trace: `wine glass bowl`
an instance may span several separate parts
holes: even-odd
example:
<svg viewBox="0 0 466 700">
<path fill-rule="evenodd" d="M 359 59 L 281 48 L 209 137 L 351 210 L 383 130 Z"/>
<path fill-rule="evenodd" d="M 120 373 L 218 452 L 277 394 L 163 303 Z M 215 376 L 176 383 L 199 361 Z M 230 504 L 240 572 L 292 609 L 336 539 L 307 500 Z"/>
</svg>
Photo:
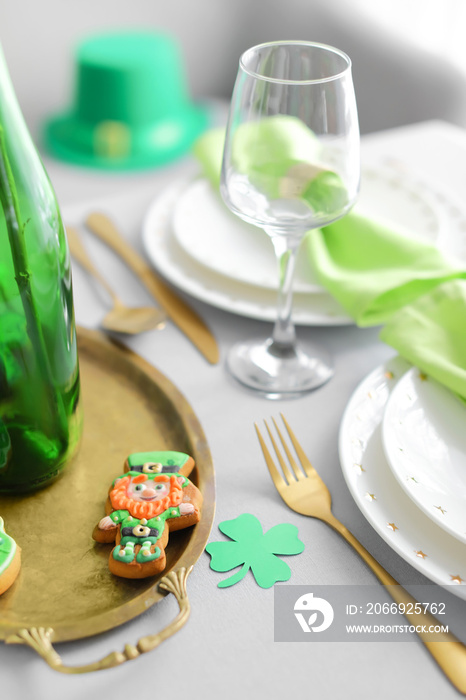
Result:
<svg viewBox="0 0 466 700">
<path fill-rule="evenodd" d="M 273 398 L 296 396 L 319 386 L 332 376 L 331 363 L 325 352 L 298 345 L 291 318 L 292 300 L 292 280 L 297 251 L 307 232 L 332 223 L 346 214 L 356 201 L 359 185 L 359 133 L 350 59 L 340 50 L 321 44 L 296 42 L 272 42 L 251 48 L 242 55 L 231 102 L 224 148 L 220 190 L 226 205 L 239 217 L 263 229 L 271 238 L 278 261 L 279 285 L 276 322 L 271 339 L 259 344 L 255 341 L 235 345 L 230 351 L 227 362 L 230 371 L 240 382 Z"/>
</svg>

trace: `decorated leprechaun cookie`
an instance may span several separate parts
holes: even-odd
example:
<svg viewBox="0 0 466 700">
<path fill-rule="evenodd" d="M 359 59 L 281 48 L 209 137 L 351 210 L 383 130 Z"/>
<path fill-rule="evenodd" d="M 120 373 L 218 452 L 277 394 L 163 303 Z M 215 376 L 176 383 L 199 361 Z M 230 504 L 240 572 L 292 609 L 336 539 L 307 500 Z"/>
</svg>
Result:
<svg viewBox="0 0 466 700">
<path fill-rule="evenodd" d="M 0 516 L 0 595 L 4 593 L 14 582 L 18 575 L 21 564 L 21 551 L 14 539 L 5 532 L 3 519 Z"/>
<path fill-rule="evenodd" d="M 112 573 L 120 577 L 136 579 L 156 575 L 165 569 L 166 563 L 165 548 L 168 542 L 169 532 L 191 526 L 199 522 L 202 499 L 201 493 L 185 474 L 193 469 L 194 461 L 190 456 L 180 452 L 147 452 L 130 455 L 125 463 L 125 473 L 114 480 L 109 491 L 106 507 L 107 514 L 94 529 L 93 538 L 100 543 L 117 542 L 109 557 L 109 568 Z"/>
</svg>

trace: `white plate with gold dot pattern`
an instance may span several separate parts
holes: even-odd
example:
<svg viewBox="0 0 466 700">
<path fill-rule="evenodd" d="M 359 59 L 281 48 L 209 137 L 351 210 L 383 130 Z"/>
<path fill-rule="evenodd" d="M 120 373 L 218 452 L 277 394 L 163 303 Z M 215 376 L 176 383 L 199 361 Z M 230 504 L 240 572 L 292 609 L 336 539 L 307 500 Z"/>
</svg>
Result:
<svg viewBox="0 0 466 700">
<path fill-rule="evenodd" d="M 453 536 L 466 543 L 466 405 L 444 386 L 412 367 L 398 382 L 387 403 L 382 424 L 382 439 L 385 455 L 396 479 L 407 494 L 422 511 Z"/>
<path fill-rule="evenodd" d="M 448 586 L 450 591 L 466 600 L 466 545 L 441 528 L 418 507 L 401 487 L 387 463 L 382 444 L 382 422 L 387 402 L 398 382 L 412 366 L 400 358 L 395 358 L 376 369 L 357 387 L 347 406 L 341 423 L 339 437 L 339 453 L 342 470 L 353 499 L 369 522 L 390 547 L 429 579 L 442 586 Z"/>
</svg>

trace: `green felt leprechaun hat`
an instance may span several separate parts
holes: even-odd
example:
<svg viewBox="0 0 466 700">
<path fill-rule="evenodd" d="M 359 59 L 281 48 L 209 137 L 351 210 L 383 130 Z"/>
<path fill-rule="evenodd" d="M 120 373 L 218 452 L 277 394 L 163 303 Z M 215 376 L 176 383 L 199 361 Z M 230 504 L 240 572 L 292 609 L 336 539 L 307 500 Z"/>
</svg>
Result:
<svg viewBox="0 0 466 700">
<path fill-rule="evenodd" d="M 77 68 L 74 100 L 71 110 L 52 118 L 45 125 L 45 146 L 49 153 L 60 159 L 76 164 L 113 170 L 131 170 L 155 167 L 171 161 L 187 152 L 194 141 L 208 125 L 208 115 L 205 107 L 192 103 L 188 94 L 180 49 L 176 41 L 166 34 L 143 31 L 127 31 L 91 37 L 80 44 L 77 51 Z"/>
</svg>

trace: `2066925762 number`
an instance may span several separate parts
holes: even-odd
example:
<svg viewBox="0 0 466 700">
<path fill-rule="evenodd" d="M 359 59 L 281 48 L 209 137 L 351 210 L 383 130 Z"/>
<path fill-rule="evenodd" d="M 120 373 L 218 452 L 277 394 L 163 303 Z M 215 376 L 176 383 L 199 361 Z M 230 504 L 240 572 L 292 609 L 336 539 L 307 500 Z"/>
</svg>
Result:
<svg viewBox="0 0 466 700">
<path fill-rule="evenodd" d="M 446 611 L 444 602 L 436 603 L 406 603 L 386 602 L 382 603 L 378 602 L 368 602 L 366 605 L 366 615 L 395 614 L 399 613 L 404 614 L 417 614 L 429 612 L 434 615 L 445 614 Z"/>
</svg>

